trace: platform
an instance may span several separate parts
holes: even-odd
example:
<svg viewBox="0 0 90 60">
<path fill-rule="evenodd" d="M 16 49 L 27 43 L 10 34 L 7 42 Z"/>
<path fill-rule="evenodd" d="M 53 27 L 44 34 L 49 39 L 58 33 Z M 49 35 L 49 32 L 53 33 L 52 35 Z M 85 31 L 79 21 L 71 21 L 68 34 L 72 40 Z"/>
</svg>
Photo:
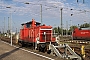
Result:
<svg viewBox="0 0 90 60">
<path fill-rule="evenodd" d="M 19 47 L 16 47 L 13 45 L 12 47 L 10 44 L 1 40 L 0 40 L 0 60 L 65 60 L 58 57 L 55 57 L 55 58 L 53 56 L 49 57 L 46 55 L 44 53 L 40 55 L 41 54 L 35 53 L 30 51 L 32 51 L 25 50 Z M 44 54 L 44 55 L 43 55 Z"/>
<path fill-rule="evenodd" d="M 49 60 L 51 59 L 47 59 L 43 57 L 41 57 L 37 55 L 24 51 L 19 48 L 14 48 L 16 47 L 11 46 L 8 44 L 7 44 L 0 40 L 0 60 Z"/>
</svg>

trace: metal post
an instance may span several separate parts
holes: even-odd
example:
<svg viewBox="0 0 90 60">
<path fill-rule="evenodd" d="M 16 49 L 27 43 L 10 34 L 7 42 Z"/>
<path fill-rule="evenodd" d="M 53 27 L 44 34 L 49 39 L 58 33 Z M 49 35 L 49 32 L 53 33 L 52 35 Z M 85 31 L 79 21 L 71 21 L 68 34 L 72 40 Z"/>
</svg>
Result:
<svg viewBox="0 0 90 60">
<path fill-rule="evenodd" d="M 72 20 L 70 20 L 71 22 L 71 37 L 73 41 L 73 35 L 72 37 L 73 31 Z"/>
<path fill-rule="evenodd" d="M 85 46 L 82 45 L 81 48 L 81 53 L 83 58 L 85 58 Z"/>
<path fill-rule="evenodd" d="M 61 38 L 63 35 L 63 30 L 62 27 L 63 29 L 62 24 L 63 26 L 62 21 L 62 12 L 63 8 L 59 9 L 61 10 Z"/>
<path fill-rule="evenodd" d="M 4 34 L 5 32 L 5 16 L 4 18 Z"/>
<path fill-rule="evenodd" d="M 66 36 L 68 36 L 68 21 L 66 21 Z"/>
<path fill-rule="evenodd" d="M 40 4 L 41 8 L 41 26 L 42 24 L 42 4 Z"/>
<path fill-rule="evenodd" d="M 11 29 L 10 28 L 11 32 L 10 30 L 11 34 L 11 47 L 12 45 L 12 14 L 10 12 L 10 21 L 11 21 L 10 25 Z"/>
<path fill-rule="evenodd" d="M 11 47 L 12 45 L 12 13 L 10 11 L 10 27 L 11 39 Z M 5 7 L 8 8 L 12 8 L 10 7 Z"/>
<path fill-rule="evenodd" d="M 10 20 L 8 16 L 8 33 L 10 33 L 10 24 L 9 26 L 10 22 L 9 20 Z"/>
</svg>

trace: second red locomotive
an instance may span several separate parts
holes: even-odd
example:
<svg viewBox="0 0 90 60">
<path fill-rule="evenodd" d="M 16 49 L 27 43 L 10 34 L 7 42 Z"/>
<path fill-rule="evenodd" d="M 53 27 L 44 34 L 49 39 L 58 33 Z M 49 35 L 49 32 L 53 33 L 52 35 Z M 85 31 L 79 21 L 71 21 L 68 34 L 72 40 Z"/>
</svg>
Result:
<svg viewBox="0 0 90 60">
<path fill-rule="evenodd" d="M 75 30 L 74 28 L 73 35 L 73 39 L 81 39 L 86 40 L 90 40 L 90 28 L 79 28 L 81 29 L 77 28 Z"/>
<path fill-rule="evenodd" d="M 22 29 L 20 29 L 20 36 L 19 43 L 21 43 L 23 47 L 24 46 L 27 44 L 31 44 L 34 48 L 35 49 L 39 49 L 39 51 L 41 51 L 45 52 L 46 49 L 47 51 L 47 47 L 50 42 L 54 44 L 56 43 L 56 41 L 55 37 L 52 36 L 52 27 L 51 26 L 47 26 L 44 24 L 45 25 L 40 25 L 40 23 L 35 21 L 33 18 L 32 21 L 26 23 L 20 24 L 22 25 Z"/>
</svg>

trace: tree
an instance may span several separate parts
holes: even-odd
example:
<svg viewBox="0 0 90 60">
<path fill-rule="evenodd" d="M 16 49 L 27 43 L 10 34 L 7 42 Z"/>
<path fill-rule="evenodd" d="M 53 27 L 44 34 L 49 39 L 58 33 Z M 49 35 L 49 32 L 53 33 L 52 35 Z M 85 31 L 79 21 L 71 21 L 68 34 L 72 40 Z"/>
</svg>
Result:
<svg viewBox="0 0 90 60">
<path fill-rule="evenodd" d="M 58 27 L 58 34 L 62 33 L 60 31 L 59 25 Z"/>
<path fill-rule="evenodd" d="M 57 27 L 54 27 L 53 29 L 53 33 L 58 33 L 58 31 Z"/>
<path fill-rule="evenodd" d="M 61 28 L 58 26 L 59 27 L 54 27 L 53 29 L 53 33 L 58 33 L 60 36 L 61 32 Z"/>
<path fill-rule="evenodd" d="M 83 24 L 79 27 L 82 28 L 86 28 L 90 27 L 90 24 L 86 23 L 84 24 Z"/>
<path fill-rule="evenodd" d="M 71 26 L 70 29 L 70 31 L 72 31 L 76 28 L 79 28 L 76 26 Z"/>
<path fill-rule="evenodd" d="M 79 28 L 76 26 L 71 26 L 68 32 L 69 35 L 71 35 L 73 30 L 76 28 Z"/>
</svg>

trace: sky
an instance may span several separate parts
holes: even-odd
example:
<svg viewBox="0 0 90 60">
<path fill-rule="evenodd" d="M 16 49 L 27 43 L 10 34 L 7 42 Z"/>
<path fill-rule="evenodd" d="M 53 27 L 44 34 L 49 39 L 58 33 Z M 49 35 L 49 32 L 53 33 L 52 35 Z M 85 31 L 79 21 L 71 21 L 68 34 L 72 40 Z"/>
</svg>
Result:
<svg viewBox="0 0 90 60">
<path fill-rule="evenodd" d="M 60 26 L 61 28 L 61 8 L 63 8 L 62 13 L 62 20 L 63 28 L 65 29 L 67 26 L 68 28 L 72 25 L 76 25 L 77 27 L 78 23 L 80 25 L 86 23 L 90 23 L 90 0 L 84 0 L 84 2 L 83 4 L 83 0 L 78 0 L 78 3 L 77 0 L 0 0 L 0 28 L 1 26 L 0 30 L 2 31 L 6 31 L 8 28 L 8 17 L 11 18 L 12 22 L 12 31 L 16 31 L 16 27 L 18 30 L 19 31 L 21 27 L 22 22 L 23 23 L 25 23 L 31 21 L 33 19 L 34 19 L 38 22 L 41 22 L 41 3 L 42 5 L 42 24 L 51 25 L 52 27 L 56 27 Z M 24 4 L 28 2 L 30 4 Z M 6 7 L 10 7 L 11 8 L 6 8 Z M 70 15 L 73 14 L 72 16 Z"/>
</svg>

